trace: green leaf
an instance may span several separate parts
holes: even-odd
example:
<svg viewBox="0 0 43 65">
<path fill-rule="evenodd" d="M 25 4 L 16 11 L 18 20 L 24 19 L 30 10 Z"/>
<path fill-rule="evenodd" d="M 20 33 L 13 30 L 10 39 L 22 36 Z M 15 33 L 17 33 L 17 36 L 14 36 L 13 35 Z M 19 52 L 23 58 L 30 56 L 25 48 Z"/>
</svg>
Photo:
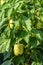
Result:
<svg viewBox="0 0 43 65">
<path fill-rule="evenodd" d="M 16 35 L 16 39 L 19 43 L 23 38 L 26 42 L 27 44 L 29 41 L 29 35 L 27 31 L 23 30 L 24 31 L 18 31 L 18 33 Z"/>
<path fill-rule="evenodd" d="M 11 8 L 11 6 L 8 2 L 7 4 L 3 5 L 2 10 L 6 9 Z"/>
<path fill-rule="evenodd" d="M 16 1 L 14 8 L 15 10 L 18 9 L 23 2 L 24 1 L 18 1 L 17 3 Z"/>
<path fill-rule="evenodd" d="M 25 22 L 26 26 L 29 31 L 31 31 L 31 20 L 29 19 L 28 18 Z"/>
<path fill-rule="evenodd" d="M 9 8 L 7 15 L 8 19 L 10 19 L 13 9 L 12 7 L 10 10 Z"/>
<path fill-rule="evenodd" d="M 35 38 L 31 38 L 30 42 L 31 40 L 31 48 L 36 48 L 40 43 L 40 41 Z"/>
<path fill-rule="evenodd" d="M 11 60 L 8 60 L 3 63 L 0 65 L 11 65 Z"/>
<path fill-rule="evenodd" d="M 15 22 L 15 28 L 19 26 L 20 22 L 19 24 L 19 20 L 18 20 L 16 21 Z"/>
<path fill-rule="evenodd" d="M 8 53 L 10 46 L 10 41 L 12 40 L 8 39 L 4 39 L 2 40 L 0 39 L 1 40 L 0 45 L 0 53 L 6 52 L 7 51 Z"/>
<path fill-rule="evenodd" d="M 29 39 L 30 35 L 28 33 L 24 38 L 24 40 L 27 42 L 25 43 L 29 43 Z"/>
<path fill-rule="evenodd" d="M 0 23 L 0 27 L 4 25 L 6 20 L 7 20 L 7 18 L 3 18 L 1 22 Z"/>
<path fill-rule="evenodd" d="M 18 31 L 17 36 L 19 38 L 23 38 L 27 36 L 28 34 L 28 32 L 24 30 L 20 31 Z"/>
<path fill-rule="evenodd" d="M 3 53 L 4 59 L 5 60 L 10 57 L 11 54 L 10 51 L 8 52 Z"/>
<path fill-rule="evenodd" d="M 41 62 L 32 62 L 32 64 L 30 65 L 43 65 Z"/>
<path fill-rule="evenodd" d="M 43 38 L 43 31 L 39 30 L 37 30 L 33 29 L 32 31 L 36 36 L 36 38 L 41 40 L 42 42 Z"/>
</svg>

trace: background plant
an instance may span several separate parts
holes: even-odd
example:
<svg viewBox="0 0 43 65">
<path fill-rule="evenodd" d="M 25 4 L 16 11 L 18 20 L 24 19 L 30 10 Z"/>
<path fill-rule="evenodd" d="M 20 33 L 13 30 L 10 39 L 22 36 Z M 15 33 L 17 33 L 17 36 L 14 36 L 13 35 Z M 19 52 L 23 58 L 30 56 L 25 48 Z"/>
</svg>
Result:
<svg viewBox="0 0 43 65">
<path fill-rule="evenodd" d="M 32 65 L 43 65 L 43 0 L 0 0 L 0 53 L 3 53 L 4 59 L 3 58 L 4 62 L 0 65 L 27 65 L 25 64 L 29 65 L 31 64 Z M 16 56 L 14 53 L 14 49 L 13 51 L 14 47 L 15 44 L 23 44 L 24 46 L 24 51 L 22 55 Z"/>
</svg>

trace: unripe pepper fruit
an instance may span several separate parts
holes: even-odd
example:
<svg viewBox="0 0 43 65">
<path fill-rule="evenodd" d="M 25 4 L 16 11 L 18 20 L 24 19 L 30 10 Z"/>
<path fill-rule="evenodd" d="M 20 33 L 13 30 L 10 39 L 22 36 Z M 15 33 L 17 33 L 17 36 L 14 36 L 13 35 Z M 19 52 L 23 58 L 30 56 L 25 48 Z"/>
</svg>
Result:
<svg viewBox="0 0 43 65">
<path fill-rule="evenodd" d="M 14 47 L 14 55 L 18 56 L 23 54 L 23 44 L 15 44 Z"/>
</svg>

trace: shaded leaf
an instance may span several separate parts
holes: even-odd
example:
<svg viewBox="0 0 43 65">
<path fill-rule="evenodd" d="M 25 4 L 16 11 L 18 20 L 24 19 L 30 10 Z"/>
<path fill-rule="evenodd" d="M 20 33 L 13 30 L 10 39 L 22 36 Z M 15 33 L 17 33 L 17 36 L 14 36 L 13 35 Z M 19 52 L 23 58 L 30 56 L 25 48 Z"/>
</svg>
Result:
<svg viewBox="0 0 43 65">
<path fill-rule="evenodd" d="M 11 60 L 8 60 L 3 63 L 0 65 L 11 65 Z"/>
</svg>

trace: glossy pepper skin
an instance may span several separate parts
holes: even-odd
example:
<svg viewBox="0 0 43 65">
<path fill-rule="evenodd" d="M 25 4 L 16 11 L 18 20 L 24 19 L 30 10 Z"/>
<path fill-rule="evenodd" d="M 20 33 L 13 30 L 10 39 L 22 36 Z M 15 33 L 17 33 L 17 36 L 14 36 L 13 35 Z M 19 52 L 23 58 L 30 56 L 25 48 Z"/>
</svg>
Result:
<svg viewBox="0 0 43 65">
<path fill-rule="evenodd" d="M 14 21 L 11 19 L 10 18 L 9 25 L 10 29 L 13 29 L 14 25 Z"/>
<path fill-rule="evenodd" d="M 18 56 L 23 54 L 23 44 L 15 44 L 14 47 L 14 55 Z"/>
</svg>

